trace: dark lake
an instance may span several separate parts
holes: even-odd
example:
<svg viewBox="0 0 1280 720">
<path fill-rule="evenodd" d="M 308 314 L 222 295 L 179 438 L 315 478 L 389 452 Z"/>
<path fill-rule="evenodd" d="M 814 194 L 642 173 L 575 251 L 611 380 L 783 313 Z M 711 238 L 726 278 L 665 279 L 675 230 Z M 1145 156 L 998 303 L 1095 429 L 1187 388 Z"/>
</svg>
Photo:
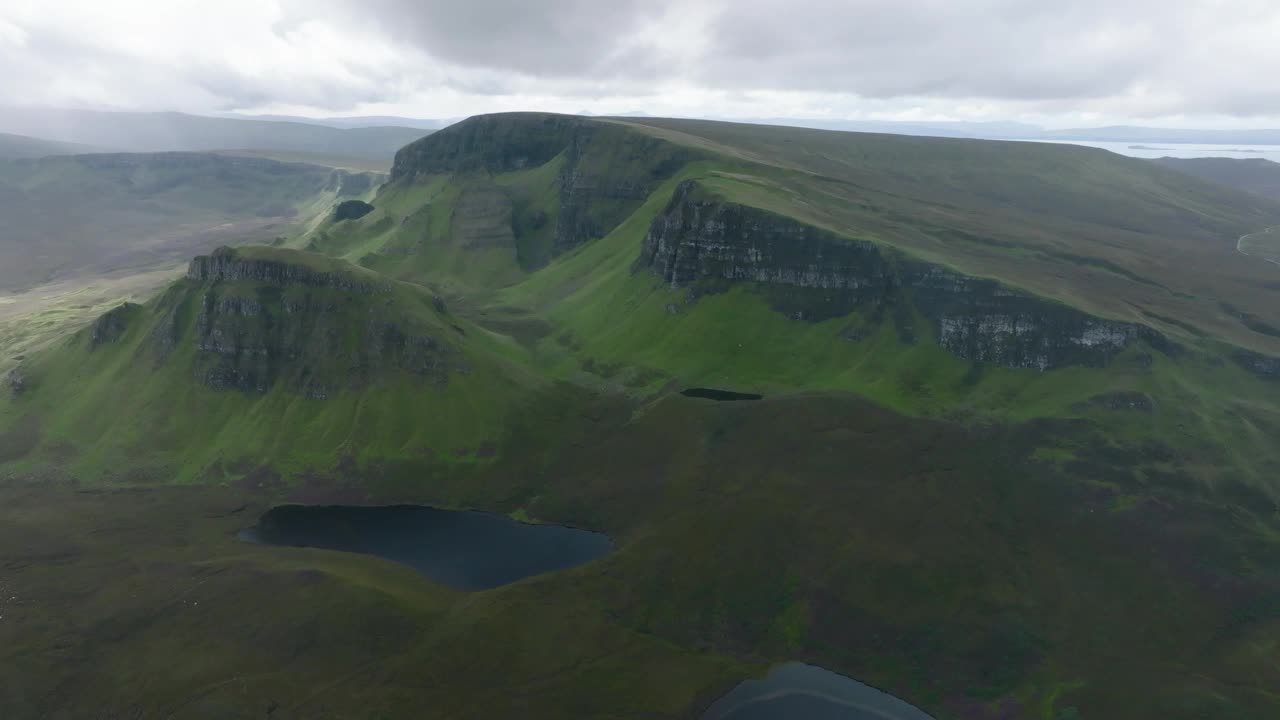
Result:
<svg viewBox="0 0 1280 720">
<path fill-rule="evenodd" d="M 753 393 L 744 393 L 712 388 L 689 388 L 681 391 L 681 394 L 688 397 L 707 399 L 718 401 L 752 401 L 764 399 L 762 395 Z"/>
<path fill-rule="evenodd" d="M 859 682 L 815 666 L 798 663 L 789 663 L 773 669 L 765 679 L 745 681 L 711 706 L 701 720 L 933 720 L 929 715 L 900 699 Z"/>
<path fill-rule="evenodd" d="M 263 544 L 327 549 L 373 555 L 407 565 L 436 581 L 462 590 L 482 590 L 508 584 L 526 577 L 577 566 L 607 554 L 613 545 L 607 535 L 560 526 L 522 523 L 500 514 L 445 510 L 422 506 L 392 506 L 378 507 L 289 505 L 277 507 L 264 514 L 257 526 L 241 532 L 240 539 Z"/>
</svg>

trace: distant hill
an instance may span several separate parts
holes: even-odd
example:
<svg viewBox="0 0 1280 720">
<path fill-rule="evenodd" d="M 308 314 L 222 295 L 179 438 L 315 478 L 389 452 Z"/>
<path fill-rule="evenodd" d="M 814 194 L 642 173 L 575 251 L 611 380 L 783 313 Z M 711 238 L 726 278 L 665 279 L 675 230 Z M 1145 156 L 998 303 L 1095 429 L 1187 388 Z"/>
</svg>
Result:
<svg viewBox="0 0 1280 720">
<path fill-rule="evenodd" d="M 1280 164 L 1266 159 L 1199 158 L 1187 159 L 1166 157 L 1151 161 L 1169 168 L 1200 178 L 1275 199 L 1280 199 Z"/>
<path fill-rule="evenodd" d="M 389 160 L 399 148 L 430 133 L 424 129 L 395 126 L 342 128 L 306 123 L 196 116 L 180 113 L 148 113 L 4 108 L 0 113 L 0 132 L 36 136 L 54 141 L 76 143 L 133 152 L 200 151 L 238 149 L 312 153 L 384 161 Z"/>
<path fill-rule="evenodd" d="M 343 129 L 382 127 L 414 128 L 424 130 L 436 130 L 447 126 L 456 120 L 415 118 L 396 116 L 367 116 L 312 118 L 300 116 L 264 114 L 258 115 L 227 114 L 220 116 L 226 118 L 265 121 L 303 123 Z"/>
<path fill-rule="evenodd" d="M 40 138 L 4 133 L 0 133 L 0 158 L 32 158 L 56 155 L 66 155 L 93 152 L 98 151 L 91 146 L 78 144 L 46 140 Z"/>
<path fill-rule="evenodd" d="M 283 163 L 267 159 L 187 153 L 97 154 L 0 161 L 0 213 L 5 229 L 0 235 L 0 290 L 15 290 L 82 272 L 146 266 L 166 259 L 176 263 L 215 246 L 249 238 L 268 240 L 321 197 L 336 198 L 340 193 L 362 194 L 373 188 L 381 176 L 349 173 L 315 165 Z"/>
<path fill-rule="evenodd" d="M 774 117 L 770 118 L 742 118 L 735 121 L 745 124 L 904 135 L 983 139 L 1150 143 L 1220 145 L 1280 145 L 1280 129 L 1259 129 L 1229 130 L 1186 128 L 1162 128 L 1138 126 L 1117 126 L 1050 129 L 1029 123 L 989 121 L 893 121 L 828 118 L 799 118 Z"/>
<path fill-rule="evenodd" d="M 1158 128 L 1135 126 L 1109 126 L 1094 128 L 1076 128 L 1048 131 L 1027 137 L 1037 139 L 1083 140 L 1105 142 L 1147 142 L 1197 144 L 1226 144 L 1271 145 L 1280 144 L 1280 129 L 1257 129 L 1233 130 Z"/>
<path fill-rule="evenodd" d="M 745 118 L 741 122 L 759 125 L 792 127 L 853 132 L 884 133 L 906 135 L 960 138 L 1009 139 L 1038 138 L 1045 131 L 1038 126 L 1024 123 L 1006 122 L 972 122 L 956 121 L 923 122 L 828 119 L 778 118 Z"/>
</svg>

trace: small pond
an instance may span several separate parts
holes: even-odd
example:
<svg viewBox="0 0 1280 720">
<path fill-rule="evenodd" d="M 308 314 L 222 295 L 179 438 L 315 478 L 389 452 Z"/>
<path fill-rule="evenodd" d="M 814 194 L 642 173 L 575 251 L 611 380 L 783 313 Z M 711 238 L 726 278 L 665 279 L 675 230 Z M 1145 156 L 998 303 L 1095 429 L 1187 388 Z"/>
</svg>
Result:
<svg viewBox="0 0 1280 720">
<path fill-rule="evenodd" d="M 407 565 L 437 582 L 467 591 L 482 590 L 508 584 L 526 577 L 568 568 L 599 558 L 611 551 L 612 543 L 606 535 L 560 526 L 522 523 L 502 515 L 402 505 L 379 507 L 286 505 L 267 511 L 256 526 L 239 533 L 242 540 L 269 545 L 319 548 L 373 555 Z"/>
<path fill-rule="evenodd" d="M 762 395 L 751 393 L 743 393 L 711 388 L 687 388 L 680 393 L 685 396 L 720 401 L 752 401 L 764 399 Z"/>
<path fill-rule="evenodd" d="M 743 682 L 711 706 L 701 720 L 933 720 L 929 715 L 898 698 L 851 679 L 814 666 L 797 663 L 789 663 L 773 669 L 765 679 Z"/>
</svg>

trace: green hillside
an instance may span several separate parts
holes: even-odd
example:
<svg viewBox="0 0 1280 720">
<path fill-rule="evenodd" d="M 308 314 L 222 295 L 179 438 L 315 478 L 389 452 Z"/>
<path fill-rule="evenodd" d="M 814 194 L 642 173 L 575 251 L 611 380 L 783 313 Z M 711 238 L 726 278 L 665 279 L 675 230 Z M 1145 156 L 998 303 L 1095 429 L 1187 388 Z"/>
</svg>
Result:
<svg viewBox="0 0 1280 720">
<path fill-rule="evenodd" d="M 944 720 L 1111 718 L 1272 718 L 1280 708 L 1280 572 L 1270 560 L 1280 548 L 1280 268 L 1236 251 L 1238 237 L 1280 224 L 1280 204 L 1148 163 L 1080 147 L 872 135 L 664 119 L 600 119 L 520 113 L 472 118 L 400 149 L 386 183 L 350 213 L 320 215 L 276 247 L 224 248 L 192 260 L 186 276 L 146 303 L 120 306 L 56 345 L 21 360 L 0 393 L 0 548 L 28 596 L 21 623 L 0 624 L 1 691 L 31 716 L 406 717 L 429 707 L 447 717 L 695 717 L 738 680 L 786 660 L 810 661 L 892 692 Z M 241 545 L 231 535 L 277 502 L 432 503 L 608 532 L 615 552 L 594 563 L 479 593 L 457 593 L 383 561 L 331 552 Z M 760 393 L 759 402 L 722 403 L 680 395 L 691 386 Z"/>
<path fill-rule="evenodd" d="M 520 379 L 536 388 L 536 379 L 502 369 L 511 343 L 451 319 L 445 305 L 417 286 L 400 284 L 321 256 L 274 248 L 222 249 L 193 261 L 186 276 L 145 305 L 127 304 L 115 308 L 72 337 L 46 361 L 21 366 L 23 388 L 16 409 L 39 433 L 39 443 L 74 460 L 63 469 L 79 476 L 128 477 L 131 473 L 178 481 L 215 481 L 259 465 L 280 469 L 332 464 L 342 457 L 391 461 L 464 451 L 472 455 L 498 438 L 497 427 Z M 94 411 L 111 406 L 110 415 Z M 365 416 L 365 405 L 378 410 Z"/>
<path fill-rule="evenodd" d="M 1260 158 L 1243 159 L 1223 158 L 1162 158 L 1152 161 L 1170 168 L 1200 178 L 1257 194 L 1273 199 L 1280 199 L 1280 163 Z"/>
<path fill-rule="evenodd" d="M 1189 159 L 1162 158 L 1156 161 L 1181 172 L 1207 180 L 1273 199 L 1280 199 L 1280 163 L 1262 159 L 1203 158 Z M 1242 254 L 1280 264 L 1280 235 L 1273 226 L 1264 230 L 1243 235 L 1238 242 L 1238 249 Z"/>
<path fill-rule="evenodd" d="M 1275 492 L 1271 434 L 1277 426 L 1272 358 L 1280 351 L 1274 267 L 1236 252 L 1235 238 L 1280 218 L 1278 206 L 1125 157 L 1075 147 L 828 133 L 764 127 L 661 120 L 629 133 L 627 124 L 542 115 L 504 115 L 473 119 L 405 149 L 369 216 L 319 227 L 295 242 L 404 279 L 431 284 L 477 321 L 522 338 L 544 369 L 616 387 L 657 388 L 664 380 L 775 391 L 848 389 L 908 413 L 1021 421 L 1044 416 L 1091 417 L 1184 449 L 1184 462 L 1208 483 L 1224 477 Z M 685 211 L 771 229 L 740 254 L 681 270 L 678 281 L 658 263 L 640 261 L 656 228 Z M 1162 412 L 1130 423 L 1093 398 L 1153 397 Z M 545 268 L 525 261 L 532 246 L 559 257 Z M 661 152 L 646 146 L 655 132 L 680 143 Z M 689 208 L 671 208 L 679 188 L 688 188 Z M 1094 333 L 1117 336 L 1082 352 Z M 599 218 L 585 233 L 578 219 L 584 211 Z M 594 167 L 623 189 L 621 193 L 594 178 Z"/>
</svg>

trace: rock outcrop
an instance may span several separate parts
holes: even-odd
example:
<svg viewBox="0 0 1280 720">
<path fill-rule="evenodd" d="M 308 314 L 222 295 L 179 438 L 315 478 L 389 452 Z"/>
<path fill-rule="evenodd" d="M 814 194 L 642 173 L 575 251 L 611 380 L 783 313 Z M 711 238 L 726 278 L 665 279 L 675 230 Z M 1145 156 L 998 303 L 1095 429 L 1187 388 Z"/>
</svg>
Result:
<svg viewBox="0 0 1280 720">
<path fill-rule="evenodd" d="M 1233 353 L 1232 358 L 1236 364 L 1256 376 L 1266 380 L 1280 380 L 1280 358 L 1269 356 L 1246 350 L 1238 350 Z"/>
<path fill-rule="evenodd" d="M 196 379 L 211 388 L 266 393 L 281 382 L 306 396 L 322 399 L 342 389 L 363 387 L 395 371 L 409 372 L 438 384 L 446 384 L 451 371 L 462 369 L 455 352 L 430 335 L 404 328 L 396 318 L 365 312 L 354 313 L 323 298 L 307 297 L 274 304 L 246 298 L 220 296 L 215 289 L 205 293 L 194 329 L 195 360 L 194 371 Z"/>
<path fill-rule="evenodd" d="M 664 181 L 699 154 L 694 151 L 627 128 L 619 124 L 579 117 L 533 113 L 509 113 L 474 117 L 412 143 L 397 153 L 391 176 L 391 182 L 408 182 L 439 175 L 492 175 L 535 168 L 561 159 L 556 181 L 557 201 L 548 252 L 522 255 L 532 269 L 589 240 L 604 236 L 626 218 Z M 542 208 L 531 208 L 527 214 L 511 218 L 515 233 L 540 230 L 549 218 Z"/>
<path fill-rule="evenodd" d="M 408 373 L 438 384 L 446 384 L 451 373 L 463 370 L 460 355 L 453 347 L 439 339 L 441 328 L 425 325 L 398 306 L 386 285 L 359 277 L 355 271 L 319 270 L 300 263 L 242 256 L 234 250 L 221 250 L 192 262 L 187 278 L 197 284 L 184 290 L 198 304 L 193 325 L 184 330 L 182 303 L 176 299 L 173 309 L 162 317 L 152 340 L 161 362 L 182 342 L 191 342 L 195 351 L 193 370 L 196 380 L 214 389 L 266 393 L 279 385 L 321 400 L 340 390 L 364 386 L 396 372 Z M 442 304 L 432 306 L 440 314 Z"/>
<path fill-rule="evenodd" d="M 1133 411 L 1145 413 L 1151 413 L 1155 411 L 1155 404 L 1153 399 L 1145 393 L 1132 391 L 1115 391 L 1094 396 L 1088 400 L 1087 404 L 1115 411 Z"/>
<path fill-rule="evenodd" d="M 362 294 L 374 292 L 380 282 L 373 278 L 362 278 L 350 272 L 335 272 L 315 269 L 303 263 L 286 260 L 256 257 L 232 248 L 222 247 L 214 251 L 211 255 L 195 257 L 189 265 L 186 277 L 197 282 L 247 281 L 280 287 L 293 286 L 326 287 Z"/>
<path fill-rule="evenodd" d="M 1177 347 L 1145 325 L 1098 318 L 1067 306 L 1001 285 L 997 281 L 967 276 L 944 267 L 922 262 L 874 243 L 847 238 L 821 228 L 757 208 L 726 202 L 703 192 L 694 181 L 681 183 L 664 212 L 653 221 L 633 270 L 649 270 L 659 275 L 670 287 L 712 292 L 725 283 L 752 282 L 763 287 L 775 308 L 797 319 L 819 321 L 859 311 L 876 322 L 891 316 L 904 340 L 910 341 L 916 334 L 910 324 L 916 315 L 928 321 L 939 344 L 958 357 L 1008 367 L 1046 370 L 1070 365 L 1103 366 L 1135 342 L 1142 339 L 1163 352 L 1173 352 Z"/>
<path fill-rule="evenodd" d="M 18 395 L 22 394 L 28 387 L 28 381 L 26 376 L 20 367 L 10 370 L 5 377 L 5 381 L 13 394 Z"/>
<path fill-rule="evenodd" d="M 102 315 L 91 325 L 89 345 L 91 349 L 96 349 L 102 345 L 116 342 L 125 334 L 132 318 L 136 317 L 141 309 L 141 305 L 126 302 Z"/>
<path fill-rule="evenodd" d="M 328 191 L 333 192 L 339 197 L 350 197 L 362 195 L 370 190 L 376 185 L 384 181 L 387 176 L 381 173 L 361 172 L 354 172 L 338 169 L 332 172 L 325 188 Z"/>
</svg>

